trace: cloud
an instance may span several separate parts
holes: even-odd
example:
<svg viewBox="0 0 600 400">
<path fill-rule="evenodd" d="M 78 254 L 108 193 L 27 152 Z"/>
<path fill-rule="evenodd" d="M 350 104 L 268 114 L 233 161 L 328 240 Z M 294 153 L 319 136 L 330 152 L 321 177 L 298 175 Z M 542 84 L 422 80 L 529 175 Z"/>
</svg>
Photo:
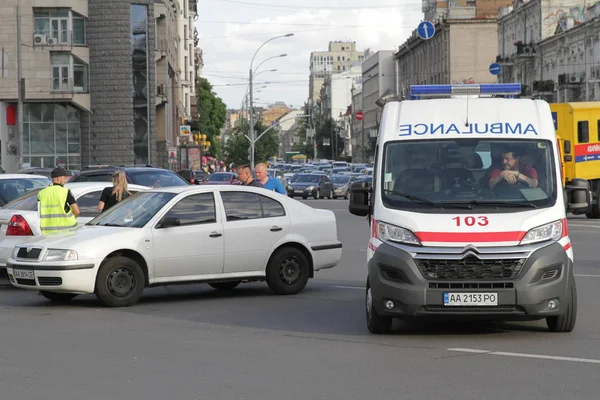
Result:
<svg viewBox="0 0 600 400">
<path fill-rule="evenodd" d="M 355 41 L 357 50 L 395 50 L 408 37 L 422 18 L 418 0 L 411 0 L 407 7 L 362 9 L 328 9 L 312 10 L 292 9 L 284 11 L 270 11 L 251 9 L 245 14 L 242 7 L 234 13 L 235 4 L 228 4 L 226 8 L 201 17 L 206 21 L 234 21 L 223 24 L 197 22 L 200 40 L 199 46 L 203 49 L 204 59 L 203 75 L 214 85 L 214 90 L 225 102 L 229 108 L 239 108 L 247 88 L 250 61 L 254 53 L 264 41 L 274 36 L 294 32 L 294 37 L 277 39 L 268 43 L 259 51 L 253 64 L 255 68 L 268 57 L 286 53 L 286 57 L 273 59 L 264 63 L 256 73 L 276 68 L 278 72 L 265 72 L 256 77 L 257 85 L 263 86 L 265 82 L 273 82 L 254 96 L 260 98 L 257 105 L 282 101 L 297 107 L 302 106 L 307 99 L 310 55 L 311 51 L 326 51 L 330 41 L 343 40 Z M 304 2 L 288 0 L 288 3 L 304 4 Z M 253 24 L 242 24 L 237 21 L 251 21 Z"/>
</svg>

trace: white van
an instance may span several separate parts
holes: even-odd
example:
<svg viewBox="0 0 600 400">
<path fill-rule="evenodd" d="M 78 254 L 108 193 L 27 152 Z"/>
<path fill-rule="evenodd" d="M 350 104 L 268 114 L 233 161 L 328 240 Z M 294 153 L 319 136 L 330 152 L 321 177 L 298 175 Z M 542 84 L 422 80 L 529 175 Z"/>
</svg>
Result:
<svg viewBox="0 0 600 400">
<path fill-rule="evenodd" d="M 372 186 L 365 182 L 357 182 L 351 190 L 349 210 L 352 214 L 370 217 L 371 235 L 368 244 L 368 277 L 366 287 L 367 326 L 372 333 L 390 332 L 393 318 L 433 317 L 447 319 L 477 318 L 509 320 L 546 320 L 550 331 L 569 332 L 575 327 L 577 300 L 573 269 L 573 252 L 568 234 L 566 212 L 581 214 L 589 211 L 591 193 L 587 182 L 576 178 L 563 189 L 560 174 L 561 163 L 550 107 L 545 101 L 513 98 L 522 91 L 519 83 L 479 85 L 429 85 L 411 87 L 411 100 L 387 103 L 383 110 L 376 148 Z"/>
</svg>

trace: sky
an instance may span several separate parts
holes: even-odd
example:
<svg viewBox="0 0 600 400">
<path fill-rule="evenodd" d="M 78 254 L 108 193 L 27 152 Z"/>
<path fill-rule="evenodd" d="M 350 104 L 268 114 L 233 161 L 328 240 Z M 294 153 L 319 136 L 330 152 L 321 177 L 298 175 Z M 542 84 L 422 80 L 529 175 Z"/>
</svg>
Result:
<svg viewBox="0 0 600 400">
<path fill-rule="evenodd" d="M 222 98 L 228 108 L 239 109 L 247 91 L 250 65 L 253 56 L 262 43 L 276 36 L 294 33 L 292 37 L 278 38 L 264 45 L 257 53 L 253 65 L 255 71 L 254 88 L 255 106 L 265 107 L 277 101 L 284 101 L 288 106 L 301 107 L 307 99 L 310 55 L 311 51 L 327 51 L 329 41 L 355 41 L 357 50 L 397 50 L 423 18 L 420 0 L 212 0 L 200 0 L 199 13 L 196 23 L 204 64 L 202 76 L 208 79 L 217 95 Z M 288 55 L 266 61 L 257 71 L 257 66 L 268 58 L 282 54 Z"/>
</svg>

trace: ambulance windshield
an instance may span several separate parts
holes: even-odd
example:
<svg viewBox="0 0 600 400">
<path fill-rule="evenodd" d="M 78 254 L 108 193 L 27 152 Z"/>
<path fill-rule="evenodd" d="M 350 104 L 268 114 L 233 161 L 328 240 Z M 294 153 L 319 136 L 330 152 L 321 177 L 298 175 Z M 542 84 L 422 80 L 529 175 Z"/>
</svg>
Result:
<svg viewBox="0 0 600 400">
<path fill-rule="evenodd" d="M 383 167 L 381 174 L 381 192 L 384 205 L 389 208 L 416 210 L 426 212 L 438 212 L 443 209 L 467 205 L 467 208 L 505 211 L 504 207 L 512 210 L 549 207 L 555 204 L 557 195 L 556 172 L 554 166 L 552 143 L 546 140 L 515 140 L 463 139 L 455 140 L 400 141 L 387 143 L 384 150 Z"/>
</svg>

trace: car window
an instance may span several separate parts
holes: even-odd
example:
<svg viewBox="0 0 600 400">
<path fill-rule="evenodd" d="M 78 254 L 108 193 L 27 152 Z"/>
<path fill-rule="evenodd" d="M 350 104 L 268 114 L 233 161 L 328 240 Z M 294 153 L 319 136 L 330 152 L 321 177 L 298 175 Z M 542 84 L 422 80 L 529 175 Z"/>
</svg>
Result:
<svg viewBox="0 0 600 400">
<path fill-rule="evenodd" d="M 259 195 L 259 198 L 262 209 L 263 215 L 266 218 L 271 217 L 275 217 L 284 216 L 285 212 L 283 206 L 279 202 L 268 197 Z"/>
<path fill-rule="evenodd" d="M 180 176 L 171 171 L 157 169 L 153 170 L 148 170 L 134 171 L 128 170 L 128 175 L 132 183 L 135 184 L 150 187 L 162 187 L 185 186 L 189 186 L 189 183 Z"/>
<path fill-rule="evenodd" d="M 12 201 L 34 189 L 48 186 L 52 182 L 46 178 L 33 178 L 29 179 L 25 178 L 16 178 L 14 179 L 4 179 L 0 180 L 0 203 L 4 205 Z"/>
<path fill-rule="evenodd" d="M 38 207 L 37 195 L 43 188 L 39 188 L 33 190 L 3 206 L 2 209 L 9 209 L 25 211 L 37 211 Z"/>
<path fill-rule="evenodd" d="M 87 224 L 91 225 L 142 228 L 176 195 L 174 193 L 162 192 L 139 192 L 122 201 L 101 214 Z"/>
<path fill-rule="evenodd" d="M 168 211 L 164 218 L 177 218 L 180 222 L 180 226 L 212 223 L 216 223 L 216 213 L 213 193 L 203 193 L 186 197 L 180 201 Z"/>
<path fill-rule="evenodd" d="M 84 194 L 76 199 L 80 212 L 80 217 L 93 217 L 98 216 L 99 212 L 97 208 L 101 195 L 102 191 L 98 190 Z"/>
<path fill-rule="evenodd" d="M 257 194 L 244 192 L 221 192 L 221 196 L 223 200 L 227 218 L 227 221 L 233 221 L 251 219 L 262 218 L 263 215 L 261 206 Z"/>
<path fill-rule="evenodd" d="M 74 177 L 68 181 L 70 182 L 112 182 L 112 172 L 106 172 L 104 173 L 82 174 Z"/>
</svg>

